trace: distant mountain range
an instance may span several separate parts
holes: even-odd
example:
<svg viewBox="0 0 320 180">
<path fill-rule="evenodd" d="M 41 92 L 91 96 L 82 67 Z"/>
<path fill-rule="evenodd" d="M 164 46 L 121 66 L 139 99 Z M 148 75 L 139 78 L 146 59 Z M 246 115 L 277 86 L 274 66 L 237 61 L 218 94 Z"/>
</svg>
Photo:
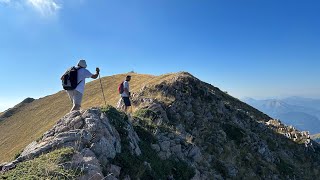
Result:
<svg viewBox="0 0 320 180">
<path fill-rule="evenodd" d="M 300 130 L 308 130 L 312 134 L 320 133 L 320 99 L 315 99 L 299 97 L 292 97 L 281 99 L 274 99 L 258 100 L 251 98 L 246 98 L 241 100 L 252 106 L 274 118 L 279 119 L 286 124 L 295 126 Z"/>
</svg>

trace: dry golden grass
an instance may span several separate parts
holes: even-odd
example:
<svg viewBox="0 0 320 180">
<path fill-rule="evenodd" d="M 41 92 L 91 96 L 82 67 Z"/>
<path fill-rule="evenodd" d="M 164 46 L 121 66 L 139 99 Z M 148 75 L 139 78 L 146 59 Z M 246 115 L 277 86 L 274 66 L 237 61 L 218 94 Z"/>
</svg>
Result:
<svg viewBox="0 0 320 180">
<path fill-rule="evenodd" d="M 55 123 L 71 109 L 71 103 L 65 91 L 60 91 L 58 93 L 38 99 L 24 107 L 21 108 L 17 113 L 0 123 L 0 163 L 12 160 L 15 154 L 19 153 L 24 147 L 33 141 L 42 136 L 42 134 L 54 126 Z M 83 101 L 82 108 L 85 109 L 92 107 L 97 107 L 104 106 L 104 102 L 101 90 L 99 79 L 98 79 L 88 83 L 87 82 Z M 115 106 L 119 99 L 119 95 L 117 91 L 119 83 L 123 80 L 126 75 L 124 74 L 120 74 L 101 78 L 107 103 Z M 145 85 L 156 84 L 175 75 L 176 74 L 168 74 L 160 76 L 156 76 L 141 74 L 132 74 L 132 79 L 130 83 L 131 92 L 137 92 Z"/>
</svg>

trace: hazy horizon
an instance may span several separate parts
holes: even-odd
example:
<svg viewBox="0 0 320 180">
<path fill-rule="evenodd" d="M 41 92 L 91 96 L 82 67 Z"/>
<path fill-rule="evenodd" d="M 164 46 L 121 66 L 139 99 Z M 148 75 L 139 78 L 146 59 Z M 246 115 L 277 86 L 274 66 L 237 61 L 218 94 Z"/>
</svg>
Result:
<svg viewBox="0 0 320 180">
<path fill-rule="evenodd" d="M 265 97 L 240 97 L 232 96 L 241 100 L 242 100 L 246 98 L 252 98 L 256 100 L 261 100 L 278 99 L 282 99 L 292 97 L 296 97 L 307 98 L 316 100 L 320 100 L 320 97 L 314 97 L 296 96 L 287 96 L 279 97 L 281 96 Z M 3 112 L 8 109 L 11 108 L 21 102 L 25 99 L 29 97 L 28 95 L 28 97 L 24 97 L 19 99 L 20 98 L 15 99 L 14 101 L 6 100 L 6 102 L 11 102 L 8 104 L 4 104 L 0 103 L 0 112 Z M 47 96 L 46 94 L 45 96 L 31 97 L 30 98 L 38 99 L 43 97 Z M 50 94 L 47 95 L 51 95 L 52 94 Z M 230 95 L 232 95 L 231 93 Z"/>
<path fill-rule="evenodd" d="M 158 75 L 172 72 L 185 71 L 189 72 L 198 78 L 215 86 L 235 97 L 240 99 L 246 97 L 260 98 L 298 96 L 320 98 L 319 68 L 320 64 L 320 10 L 320 1 L 281 1 L 277 0 L 263 1 L 216 1 L 206 0 L 199 2 L 191 1 L 172 1 L 168 0 L 158 1 L 138 0 L 134 2 L 122 3 L 116 0 L 104 1 L 72 0 L 68 1 L 54 0 L 0 0 L 0 60 L 2 68 L 0 72 L 2 87 L 0 91 L 0 112 L 20 102 L 27 97 L 39 98 L 62 90 L 60 79 L 61 74 L 68 68 L 76 64 L 79 59 L 83 58 L 87 60 L 88 68 L 92 73 L 97 66 L 101 68 L 101 76 L 107 76 L 132 71 L 142 73 Z"/>
</svg>

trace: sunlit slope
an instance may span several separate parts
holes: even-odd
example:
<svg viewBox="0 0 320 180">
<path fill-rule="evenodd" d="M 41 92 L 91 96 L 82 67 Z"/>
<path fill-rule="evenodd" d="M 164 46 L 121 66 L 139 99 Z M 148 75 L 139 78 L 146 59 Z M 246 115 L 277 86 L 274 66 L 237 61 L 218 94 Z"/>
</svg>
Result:
<svg viewBox="0 0 320 180">
<path fill-rule="evenodd" d="M 19 153 L 24 147 L 41 136 L 44 132 L 48 130 L 62 117 L 71 109 L 71 103 L 65 91 L 60 91 L 58 93 L 38 99 L 24 107 L 10 117 L 1 122 L 0 123 L 0 163 L 11 160 L 15 154 Z M 89 83 L 87 83 L 83 100 L 82 108 L 95 107 L 104 105 L 104 103 L 99 78 Z M 101 78 L 107 103 L 115 106 L 119 99 L 119 95 L 117 91 L 119 83 L 125 78 L 126 74 L 121 74 Z M 169 74 L 160 76 L 156 76 L 140 74 L 131 74 L 133 78 L 131 82 L 131 91 L 133 92 L 137 91 L 147 84 L 152 84 L 163 80 L 167 77 L 173 74 Z"/>
</svg>

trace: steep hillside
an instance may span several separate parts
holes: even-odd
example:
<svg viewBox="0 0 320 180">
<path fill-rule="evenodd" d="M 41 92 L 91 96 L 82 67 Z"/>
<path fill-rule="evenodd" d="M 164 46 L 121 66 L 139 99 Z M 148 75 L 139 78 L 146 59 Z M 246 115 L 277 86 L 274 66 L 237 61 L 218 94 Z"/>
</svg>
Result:
<svg viewBox="0 0 320 180">
<path fill-rule="evenodd" d="M 63 117 L 71 108 L 71 104 L 67 94 L 63 91 L 58 92 L 58 93 L 42 98 L 35 100 L 27 105 L 20 107 L 9 117 L 0 122 L 0 163 L 11 159 L 27 145 L 34 140 L 38 139 L 42 134 L 53 126 L 59 118 Z M 100 106 L 104 105 L 99 79 L 87 84 L 83 101 L 83 108 L 87 108 L 95 106 Z M 118 75 L 110 76 L 102 78 L 102 82 L 106 98 L 108 104 L 115 105 L 119 98 L 117 90 L 119 83 L 124 80 L 126 75 L 122 74 Z M 155 83 L 166 77 L 166 75 L 157 77 L 150 75 L 136 74 L 132 74 L 133 78 L 131 84 L 132 92 L 137 91 L 147 83 Z"/>
<path fill-rule="evenodd" d="M 25 106 L 34 101 L 34 99 L 32 98 L 27 98 L 24 100 L 23 101 L 12 108 L 9 108 L 9 109 L 5 111 L 0 113 L 0 121 L 10 117 L 11 116 L 16 113 L 20 110 Z"/>
<path fill-rule="evenodd" d="M 277 133 L 277 129 L 267 127 L 268 122 L 271 118 L 242 102 L 224 93 L 217 88 L 203 82 L 186 73 L 184 73 L 179 76 L 163 82 L 157 85 L 147 87 L 137 95 L 137 103 L 140 102 L 141 109 L 154 109 L 155 104 L 161 104 L 166 114 L 163 119 L 166 126 L 172 127 L 174 132 L 190 135 L 193 143 L 200 147 L 202 153 L 207 164 L 200 168 L 203 176 L 211 177 L 210 168 L 214 168 L 221 173 L 223 177 L 235 178 L 239 176 L 245 179 L 277 179 L 289 179 L 301 177 L 297 179 L 306 179 L 311 178 L 305 175 L 307 171 L 311 174 L 316 175 L 319 171 L 319 147 L 316 145 L 316 151 L 311 156 L 315 159 L 310 159 L 310 154 L 304 152 L 304 146 L 296 143 L 284 136 Z M 156 102 L 150 103 L 149 96 L 158 96 L 160 92 L 162 98 Z M 146 113 L 157 122 L 157 118 L 152 117 L 152 113 Z M 157 114 L 165 114 L 159 110 Z M 159 138 L 161 141 L 161 134 Z"/>
<path fill-rule="evenodd" d="M 159 76 L 133 75 L 133 84 L 135 78 L 140 81 L 132 90 L 133 94 L 134 113 L 128 117 L 124 114 L 109 106 L 101 109 L 93 108 L 83 111 L 76 111 L 68 114 L 55 123 L 59 118 L 52 120 L 52 125 L 45 134 L 37 136 L 37 140 L 27 146 L 21 154 L 17 155 L 17 159 L 11 163 L 3 165 L 3 171 L 18 166 L 13 170 L 6 173 L 2 177 L 15 177 L 22 172 L 29 172 L 26 163 L 32 165 L 44 158 L 41 154 L 52 153 L 57 149 L 73 148 L 65 150 L 71 153 L 68 163 L 61 164 L 51 173 L 56 174 L 62 168 L 71 172 L 70 176 L 81 176 L 83 179 L 94 176 L 98 179 L 106 178 L 133 179 L 266 179 L 316 179 L 320 174 L 320 148 L 315 142 L 313 148 L 304 149 L 304 139 L 295 142 L 282 134 L 277 133 L 279 129 L 287 128 L 280 123 L 279 127 L 269 122 L 276 122 L 268 116 L 211 85 L 203 82 L 187 73 L 177 73 Z M 96 93 L 86 94 L 85 104 L 87 108 L 93 101 L 102 104 L 102 97 L 97 95 L 98 91 L 97 82 L 88 83 L 88 89 L 96 90 Z M 116 89 L 119 79 L 114 76 L 103 80 L 116 81 L 109 93 L 114 95 L 109 102 L 116 103 L 117 99 Z M 47 118 L 52 112 L 43 112 L 40 107 L 31 113 Z M 81 170 L 80 175 L 72 172 L 79 167 L 88 167 Z M 296 129 L 290 127 L 297 134 L 301 134 Z M 88 97 L 95 99 L 89 102 Z M 10 122 L 10 118 L 3 122 Z M 57 99 L 49 99 L 53 101 Z"/>
</svg>

